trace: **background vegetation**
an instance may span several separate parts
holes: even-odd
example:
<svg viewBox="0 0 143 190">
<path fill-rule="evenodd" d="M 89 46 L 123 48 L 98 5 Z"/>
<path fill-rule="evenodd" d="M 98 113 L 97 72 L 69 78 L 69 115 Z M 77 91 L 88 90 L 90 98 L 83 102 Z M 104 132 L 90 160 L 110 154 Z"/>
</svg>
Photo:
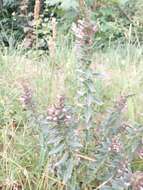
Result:
<svg viewBox="0 0 143 190">
<path fill-rule="evenodd" d="M 117 190 L 141 190 L 143 186 L 143 105 L 143 95 L 142 91 L 143 83 L 143 39 L 143 4 L 142 0 L 71 0 L 0 0 L 0 119 L 0 189 L 5 190 Z"/>
</svg>

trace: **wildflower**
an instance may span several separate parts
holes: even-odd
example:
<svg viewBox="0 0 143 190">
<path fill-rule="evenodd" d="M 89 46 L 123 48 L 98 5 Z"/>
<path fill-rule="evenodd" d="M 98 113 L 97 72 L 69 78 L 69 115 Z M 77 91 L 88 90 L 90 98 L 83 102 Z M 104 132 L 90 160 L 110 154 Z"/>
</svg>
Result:
<svg viewBox="0 0 143 190">
<path fill-rule="evenodd" d="M 127 96 L 120 96 L 117 100 L 115 106 L 114 107 L 117 111 L 121 112 L 125 106 L 127 101 Z"/>
<path fill-rule="evenodd" d="M 2 186 L 0 186 L 1 187 L 3 188 L 1 189 L 7 189 L 18 190 L 22 190 L 22 185 L 18 182 L 10 178 L 6 178 L 8 179 L 5 179 L 4 184 L 3 182 Z"/>
<path fill-rule="evenodd" d="M 119 141 L 118 137 L 114 137 L 111 141 L 111 144 L 109 148 L 109 151 L 113 152 L 118 153 L 121 151 L 122 147 L 120 142 Z"/>
<path fill-rule="evenodd" d="M 138 157 L 141 159 L 143 159 L 143 147 L 140 147 L 137 152 Z"/>
<path fill-rule="evenodd" d="M 124 177 L 126 174 L 128 177 L 127 176 L 128 180 L 127 180 L 128 182 L 131 176 L 131 174 L 129 170 L 128 171 L 129 160 L 126 158 L 125 158 L 119 162 L 119 166 L 118 167 L 116 176 L 119 178 L 120 177 Z"/>
<path fill-rule="evenodd" d="M 31 89 L 28 84 L 24 82 L 23 84 L 22 82 L 22 87 L 23 93 L 20 98 L 20 99 L 22 106 L 24 109 L 28 109 L 33 110 L 34 106 L 33 99 L 33 94 Z"/>
<path fill-rule="evenodd" d="M 143 172 L 138 171 L 136 172 L 132 175 L 131 182 L 132 190 L 143 190 Z"/>
<path fill-rule="evenodd" d="M 65 97 L 63 96 L 59 96 L 58 99 L 58 103 L 54 105 L 53 105 L 49 108 L 48 109 L 47 113 L 48 115 L 47 120 L 51 121 L 52 122 L 56 122 L 58 124 L 65 123 L 63 124 L 68 124 L 71 120 L 72 118 L 68 110 L 67 108 L 66 110 L 65 103 Z"/>
<path fill-rule="evenodd" d="M 90 54 L 90 51 L 91 47 L 93 44 L 93 39 L 95 32 L 96 34 L 97 29 L 96 25 L 90 22 L 89 22 L 85 19 L 81 20 L 78 20 L 77 24 L 74 23 L 72 26 L 72 29 L 74 33 L 76 38 L 75 45 L 76 53 L 77 57 L 80 61 L 84 61 L 82 60 L 87 58 L 84 56 L 86 56 Z"/>
<path fill-rule="evenodd" d="M 48 111 L 48 115 L 53 115 L 55 110 L 53 106 L 49 108 Z"/>
<path fill-rule="evenodd" d="M 121 112 L 124 108 L 126 105 L 128 98 L 134 96 L 134 94 L 130 94 L 128 95 L 121 95 L 117 100 L 114 107 L 116 111 L 117 110 L 119 112 Z"/>
</svg>

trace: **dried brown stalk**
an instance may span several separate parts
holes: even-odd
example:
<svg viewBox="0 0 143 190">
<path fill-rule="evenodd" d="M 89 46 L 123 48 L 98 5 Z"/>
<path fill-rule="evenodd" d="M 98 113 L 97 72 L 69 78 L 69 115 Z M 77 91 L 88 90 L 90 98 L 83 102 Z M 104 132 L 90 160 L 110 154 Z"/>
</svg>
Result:
<svg viewBox="0 0 143 190">
<path fill-rule="evenodd" d="M 37 23 L 37 21 L 38 21 L 40 17 L 41 5 L 41 0 L 35 0 L 34 13 L 34 22 Z"/>
<path fill-rule="evenodd" d="M 49 44 L 49 52 L 50 56 L 52 59 L 53 61 L 55 59 L 56 49 L 56 41 L 57 31 L 56 26 L 57 22 L 56 24 L 56 19 L 54 18 L 53 17 L 51 22 L 52 28 L 52 35 L 49 39 L 48 46 Z"/>
<path fill-rule="evenodd" d="M 32 48 L 34 43 L 36 39 L 36 35 L 35 33 L 34 26 L 35 26 L 37 27 L 40 16 L 41 6 L 42 2 L 41 4 L 41 0 L 35 0 L 34 13 L 34 21 L 32 25 L 33 26 L 30 26 L 26 32 L 26 34 L 25 38 L 23 42 L 23 46 L 26 48 Z"/>
</svg>

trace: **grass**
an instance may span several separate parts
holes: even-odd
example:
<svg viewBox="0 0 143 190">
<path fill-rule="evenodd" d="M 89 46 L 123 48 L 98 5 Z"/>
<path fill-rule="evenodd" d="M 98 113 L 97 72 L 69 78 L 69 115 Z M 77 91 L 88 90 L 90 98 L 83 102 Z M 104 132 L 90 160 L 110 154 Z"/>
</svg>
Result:
<svg viewBox="0 0 143 190">
<path fill-rule="evenodd" d="M 129 120 L 136 121 L 134 120 L 143 121 L 141 120 L 142 108 L 142 98 L 143 94 L 142 94 L 141 90 L 143 83 L 143 78 L 142 71 L 143 65 L 142 56 L 142 50 L 139 48 L 131 47 L 127 47 L 123 49 L 109 50 L 108 52 L 102 53 L 97 53 L 95 56 L 95 64 L 96 69 L 98 69 L 100 73 L 103 73 L 103 80 L 101 81 L 102 85 L 100 85 L 100 93 L 104 99 L 107 104 L 114 100 L 115 96 L 116 98 L 118 94 L 135 94 L 132 98 L 128 100 L 127 110 L 126 111 L 127 117 Z M 102 91 L 101 93 L 101 89 L 102 87 Z"/>
<path fill-rule="evenodd" d="M 44 152 L 40 152 L 39 144 L 37 137 L 27 125 L 25 114 L 22 109 L 19 99 L 21 92 L 20 84 L 21 84 L 23 80 L 28 80 L 31 87 L 34 93 L 34 99 L 37 103 L 38 107 L 38 112 L 41 113 L 46 110 L 49 104 L 53 103 L 58 94 L 65 94 L 73 105 L 75 104 L 76 84 L 75 61 L 73 49 L 67 46 L 66 41 L 65 41 L 58 46 L 55 59 L 51 60 L 47 54 L 40 55 L 38 51 L 30 51 L 23 54 L 22 50 L 6 50 L 2 53 L 0 53 L 0 187 L 5 185 L 5 189 L 11 189 L 14 185 L 20 189 L 22 187 L 27 190 L 44 190 L 48 189 L 63 190 L 63 185 L 59 180 L 54 177 L 49 175 L 48 170 L 48 164 L 49 160 L 44 158 Z M 99 117 L 99 122 L 101 121 L 106 109 L 111 107 L 116 98 L 120 94 L 135 94 L 132 98 L 128 100 L 127 106 L 124 111 L 126 120 L 132 122 L 142 122 L 143 108 L 143 94 L 141 89 L 143 88 L 143 56 L 142 47 L 138 48 L 132 46 L 128 47 L 114 49 L 110 49 L 105 52 L 98 51 L 94 53 L 92 66 L 94 70 L 99 72 L 101 76 L 95 80 L 96 89 L 97 95 L 104 103 L 98 111 Z M 53 182 L 52 187 L 50 182 Z"/>
</svg>

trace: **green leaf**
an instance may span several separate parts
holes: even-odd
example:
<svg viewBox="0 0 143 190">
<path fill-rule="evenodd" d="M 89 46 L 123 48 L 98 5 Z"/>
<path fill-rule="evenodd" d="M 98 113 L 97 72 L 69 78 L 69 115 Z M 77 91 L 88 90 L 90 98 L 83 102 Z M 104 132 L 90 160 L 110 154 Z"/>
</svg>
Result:
<svg viewBox="0 0 143 190">
<path fill-rule="evenodd" d="M 87 110 L 84 111 L 86 111 L 85 116 L 86 123 L 90 123 L 89 122 L 92 116 L 93 112 L 92 113 L 92 108 L 90 107 L 88 107 Z"/>
<path fill-rule="evenodd" d="M 94 103 L 95 103 L 100 106 L 103 105 L 103 102 L 97 98 L 95 96 L 94 98 Z"/>
<path fill-rule="evenodd" d="M 53 6 L 61 2 L 61 0 L 47 0 L 44 2 L 50 6 Z"/>
<path fill-rule="evenodd" d="M 100 190 L 113 190 L 112 187 L 106 186 L 106 185 L 102 187 L 101 186 Z"/>
<path fill-rule="evenodd" d="M 52 149 L 49 153 L 49 155 L 57 154 L 58 153 L 63 151 L 65 146 L 66 145 L 62 144 Z"/>
<path fill-rule="evenodd" d="M 71 178 L 74 166 L 74 160 L 72 158 L 68 160 L 66 166 L 67 164 L 67 168 L 65 172 L 63 180 L 65 183 Z"/>
<path fill-rule="evenodd" d="M 58 166 L 66 162 L 68 158 L 69 154 L 66 152 L 65 152 L 61 159 L 54 165 L 57 166 Z"/>
<path fill-rule="evenodd" d="M 75 150 L 75 148 L 79 148 L 83 147 L 81 143 L 77 142 L 73 141 L 75 142 L 71 142 L 70 146 Z"/>
<path fill-rule="evenodd" d="M 93 94 L 88 94 L 87 97 L 87 105 L 90 106 L 92 105 L 94 98 L 92 95 Z"/>
<path fill-rule="evenodd" d="M 88 80 L 86 83 L 87 87 L 89 88 L 90 92 L 95 92 L 95 87 L 92 81 Z"/>
<path fill-rule="evenodd" d="M 78 5 L 77 1 L 75 0 L 70 1 L 72 0 L 63 0 L 61 6 L 64 10 L 73 9 L 77 9 Z"/>
<path fill-rule="evenodd" d="M 58 7 L 60 7 L 65 10 L 73 9 L 77 9 L 78 5 L 77 1 L 75 0 L 70 1 L 72 0 L 46 0 L 46 4 L 51 5 L 49 6 L 53 6 L 60 3 L 62 4 Z"/>
<path fill-rule="evenodd" d="M 64 137 L 55 137 L 57 138 L 53 138 L 47 141 L 47 144 L 55 144 L 56 143 L 57 144 L 61 142 L 63 138 Z"/>
</svg>

